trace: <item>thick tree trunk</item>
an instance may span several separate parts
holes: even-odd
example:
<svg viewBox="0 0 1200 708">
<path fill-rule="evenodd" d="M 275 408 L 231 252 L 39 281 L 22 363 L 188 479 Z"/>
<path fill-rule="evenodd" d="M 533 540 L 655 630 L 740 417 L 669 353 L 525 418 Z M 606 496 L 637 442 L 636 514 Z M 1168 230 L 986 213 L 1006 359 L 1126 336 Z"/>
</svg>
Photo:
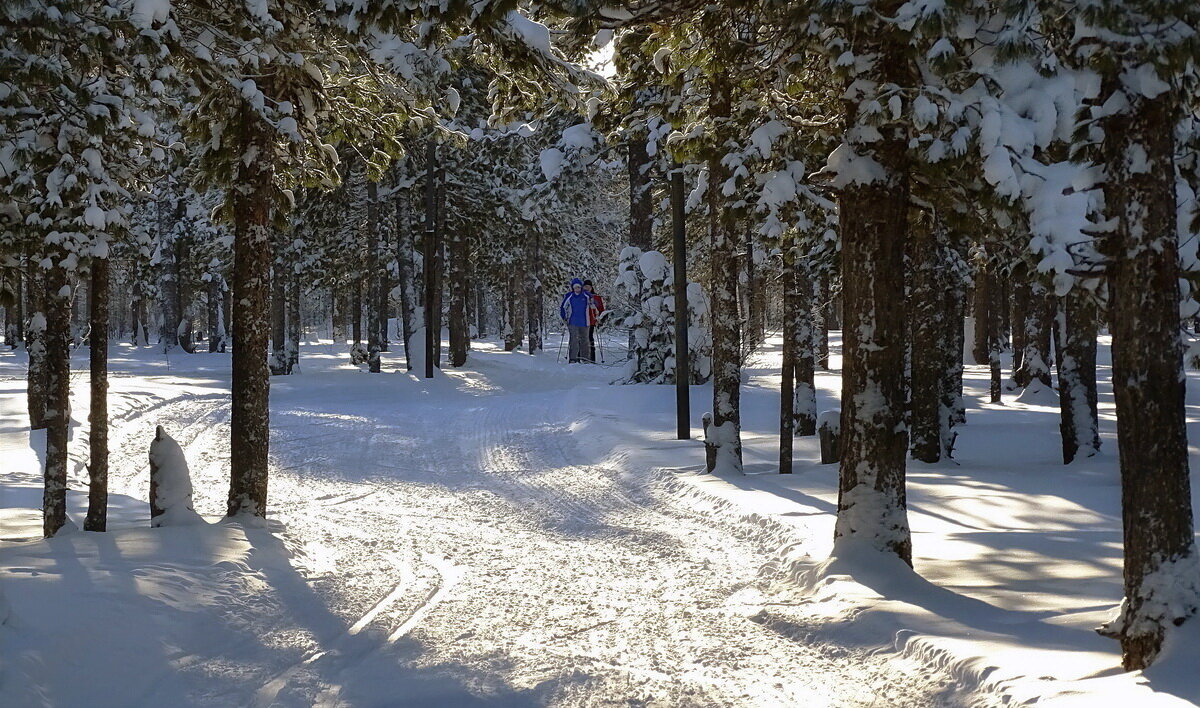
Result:
<svg viewBox="0 0 1200 708">
<path fill-rule="evenodd" d="M 369 373 L 381 373 L 381 331 L 380 290 L 383 285 L 383 274 L 380 262 L 379 214 L 378 205 L 378 188 L 375 182 L 367 181 L 367 257 L 366 261 L 368 289 L 366 294 L 368 323 L 367 328 L 368 341 L 367 348 L 367 360 Z"/>
<path fill-rule="evenodd" d="M 946 360 L 944 352 L 949 324 L 946 320 L 943 289 L 946 284 L 942 275 L 947 265 L 940 256 L 941 246 L 936 228 L 929 218 L 922 217 L 909 231 L 909 257 L 911 268 L 909 320 L 911 328 L 910 420 L 911 431 L 910 448 L 912 458 L 927 463 L 937 462 L 941 459 L 948 430 L 948 418 L 943 420 L 942 400 Z"/>
<path fill-rule="evenodd" d="M 27 406 L 31 430 L 37 430 L 46 428 L 46 415 L 48 391 L 48 369 L 46 345 L 47 311 L 47 283 L 45 270 L 31 258 L 30 271 L 26 278 L 27 300 L 29 304 L 30 316 L 26 332 L 26 349 L 28 357 L 27 374 Z"/>
<path fill-rule="evenodd" d="M 109 271 L 108 259 L 94 258 L 91 263 L 90 338 L 90 363 L 89 460 L 88 466 L 89 478 L 88 508 L 83 528 L 88 531 L 106 531 L 108 493 L 108 411 L 107 407 L 108 371 Z"/>
<path fill-rule="evenodd" d="M 1108 270 L 1114 385 L 1121 475 L 1125 557 L 1124 574 L 1125 597 L 1119 617 L 1106 628 L 1120 638 L 1125 669 L 1140 670 L 1155 660 L 1168 629 L 1195 614 L 1200 604 L 1200 587 L 1191 502 L 1185 410 L 1185 380 L 1180 337 L 1174 154 L 1178 95 L 1168 92 L 1155 99 L 1138 99 L 1131 115 L 1117 115 L 1106 120 L 1104 153 L 1106 165 L 1105 200 L 1116 229 L 1104 240 L 1111 264 Z"/>
<path fill-rule="evenodd" d="M 229 196 L 233 201 L 234 226 L 233 313 L 235 336 L 232 358 L 231 471 L 227 510 L 229 517 L 265 517 L 267 508 L 269 433 L 269 372 L 267 364 L 269 299 L 268 293 L 271 263 L 271 243 L 270 222 L 274 166 L 270 159 L 273 136 L 248 105 L 241 109 L 241 142 L 239 154 L 261 156 L 242 168 L 241 177 Z"/>
<path fill-rule="evenodd" d="M 1097 387 L 1096 380 L 1097 310 L 1093 295 L 1077 283 L 1066 296 L 1058 298 L 1054 330 L 1060 401 L 1060 427 L 1064 464 L 1069 464 L 1080 454 L 1086 457 L 1094 456 L 1099 448 Z"/>
<path fill-rule="evenodd" d="M 66 503 L 70 409 L 70 357 L 72 300 L 67 272 L 60 264 L 63 254 L 50 254 L 56 262 L 47 272 L 45 282 L 46 327 L 45 332 L 46 366 L 46 449 L 44 477 L 43 530 L 45 537 L 52 537 L 67 522 Z"/>
<path fill-rule="evenodd" d="M 1003 283 L 997 272 L 997 266 L 988 260 L 985 255 L 984 283 L 988 300 L 987 316 L 985 327 L 987 337 L 988 359 L 990 374 L 990 402 L 999 404 L 1002 399 L 1002 376 L 1001 353 L 1004 343 L 1003 328 L 1004 324 L 1003 309 L 1007 299 Z"/>
<path fill-rule="evenodd" d="M 647 136 L 644 130 L 631 131 L 627 141 L 627 163 L 630 192 L 630 231 L 629 244 L 645 251 L 652 249 L 653 206 L 649 172 L 651 163 L 646 147 Z"/>
<path fill-rule="evenodd" d="M 713 404 L 710 423 L 705 430 L 707 472 L 742 472 L 742 457 L 740 425 L 741 334 L 738 297 L 739 264 L 734 215 L 721 188 L 729 170 L 721 162 L 722 150 L 715 149 L 708 159 L 708 227 L 710 243 Z M 709 114 L 719 121 L 729 120 L 731 104 L 727 79 L 715 76 L 712 80 Z"/>
<path fill-rule="evenodd" d="M 894 135 L 875 143 L 873 155 L 886 171 L 886 178 L 868 184 L 845 186 L 839 197 L 843 322 L 842 380 L 838 517 L 835 526 L 835 538 L 860 539 L 911 564 L 911 540 L 906 511 L 906 485 L 905 372 L 904 257 L 909 196 L 906 138 Z M 885 66 L 896 69 L 885 56 Z"/>
</svg>

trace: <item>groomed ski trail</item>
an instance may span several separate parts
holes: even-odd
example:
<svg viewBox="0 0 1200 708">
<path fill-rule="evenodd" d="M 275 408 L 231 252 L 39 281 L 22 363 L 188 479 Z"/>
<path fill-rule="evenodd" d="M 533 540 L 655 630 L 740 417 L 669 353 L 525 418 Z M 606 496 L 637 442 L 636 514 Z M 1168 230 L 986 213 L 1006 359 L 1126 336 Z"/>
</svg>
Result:
<svg viewBox="0 0 1200 708">
<path fill-rule="evenodd" d="M 239 614 L 287 659 L 245 667 L 242 685 L 194 700 L 199 704 L 310 705 L 582 705 L 919 706 L 952 704 L 948 682 L 901 662 L 850 647 L 822 646 L 774 631 L 748 608 L 742 593 L 772 567 L 780 540 L 759 524 L 721 506 L 696 505 L 664 474 L 585 459 L 574 437 L 589 434 L 581 393 L 564 377 L 540 379 L 534 392 L 506 391 L 526 373 L 507 371 L 502 382 L 441 380 L 439 389 L 396 374 L 374 377 L 347 370 L 311 373 L 314 366 L 273 390 L 271 518 L 282 523 L 284 544 L 293 550 L 317 603 L 337 622 L 296 622 L 270 608 L 247 606 Z M 164 423 L 184 448 L 191 464 L 198 512 L 215 515 L 223 511 L 228 469 L 228 398 L 191 395 L 157 403 L 151 417 L 132 410 L 113 419 L 113 489 L 142 496 L 146 426 Z"/>
</svg>

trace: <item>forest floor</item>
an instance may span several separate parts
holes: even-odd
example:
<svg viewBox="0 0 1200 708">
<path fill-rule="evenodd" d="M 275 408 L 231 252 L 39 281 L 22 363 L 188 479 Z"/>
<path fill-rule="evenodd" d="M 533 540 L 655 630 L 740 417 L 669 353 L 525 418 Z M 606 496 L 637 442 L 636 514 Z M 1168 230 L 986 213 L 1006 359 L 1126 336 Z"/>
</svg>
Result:
<svg viewBox="0 0 1200 708">
<path fill-rule="evenodd" d="M 113 347 L 111 534 L 73 532 L 40 541 L 38 441 L 25 430 L 23 356 L 0 353 L 0 588 L 12 610 L 0 633 L 0 690 L 6 706 L 207 705 L 755 705 L 1189 705 L 1200 698 L 1195 661 L 1200 632 L 1192 625 L 1173 638 L 1162 661 L 1148 673 L 1121 674 L 1116 644 L 1092 632 L 1120 601 L 1120 521 L 1111 390 L 1101 385 L 1104 454 L 1066 467 L 1059 464 L 1057 406 L 1051 394 L 996 406 L 984 402 L 985 370 L 968 367 L 968 425 L 960 429 L 954 462 L 908 466 L 915 569 L 853 552 L 830 562 L 837 467 L 819 465 L 815 438 L 797 438 L 796 475 L 775 475 L 779 358 L 773 339 L 748 367 L 743 401 L 747 475 L 721 478 L 701 475 L 702 444 L 674 439 L 672 387 L 608 386 L 618 369 L 556 362 L 553 351 L 533 357 L 480 341 L 466 368 L 425 380 L 401 371 L 402 353 L 384 354 L 385 375 L 363 374 L 328 342 L 304 345 L 300 374 L 272 380 L 272 470 L 268 529 L 223 524 L 150 530 L 146 527 L 147 450 L 155 425 L 163 425 L 188 453 L 198 512 L 217 522 L 228 486 L 229 356 L 162 354 L 150 348 Z M 86 473 L 86 351 L 77 353 L 72 516 L 81 523 Z M 836 371 L 819 374 L 820 408 L 834 408 L 839 382 Z M 709 387 L 692 388 L 693 421 L 711 405 Z M 1200 440 L 1200 409 L 1190 405 L 1191 440 Z"/>
</svg>

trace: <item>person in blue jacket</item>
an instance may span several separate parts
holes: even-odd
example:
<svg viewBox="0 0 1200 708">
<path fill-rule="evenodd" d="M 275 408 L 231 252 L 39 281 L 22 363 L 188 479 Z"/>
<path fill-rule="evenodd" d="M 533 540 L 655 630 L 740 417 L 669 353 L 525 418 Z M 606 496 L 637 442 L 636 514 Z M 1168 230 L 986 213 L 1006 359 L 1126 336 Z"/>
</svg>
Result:
<svg viewBox="0 0 1200 708">
<path fill-rule="evenodd" d="M 583 281 L 575 277 L 571 282 L 571 290 L 564 295 L 560 304 L 560 317 L 568 328 L 569 336 L 569 364 L 581 361 L 589 361 L 588 344 L 589 310 L 594 307 L 592 296 L 583 290 Z"/>
</svg>

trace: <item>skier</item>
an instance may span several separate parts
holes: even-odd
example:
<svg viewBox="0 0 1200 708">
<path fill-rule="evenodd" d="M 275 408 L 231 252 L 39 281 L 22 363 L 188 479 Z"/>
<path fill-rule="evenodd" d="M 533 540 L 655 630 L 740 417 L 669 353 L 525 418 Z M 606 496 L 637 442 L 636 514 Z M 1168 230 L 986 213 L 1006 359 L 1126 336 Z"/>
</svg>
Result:
<svg viewBox="0 0 1200 708">
<path fill-rule="evenodd" d="M 560 317 L 569 330 L 569 363 L 574 363 L 587 359 L 587 344 L 588 328 L 590 315 L 589 310 L 593 307 L 592 296 L 583 290 L 583 281 L 575 277 L 571 282 L 571 290 L 564 295 L 560 304 Z"/>
<path fill-rule="evenodd" d="M 593 284 L 590 279 L 585 279 L 583 283 L 583 290 L 592 297 L 592 306 L 589 311 L 588 343 L 590 360 L 594 363 L 596 359 L 595 332 L 596 327 L 604 310 L 604 303 L 602 297 L 595 292 Z"/>
</svg>

